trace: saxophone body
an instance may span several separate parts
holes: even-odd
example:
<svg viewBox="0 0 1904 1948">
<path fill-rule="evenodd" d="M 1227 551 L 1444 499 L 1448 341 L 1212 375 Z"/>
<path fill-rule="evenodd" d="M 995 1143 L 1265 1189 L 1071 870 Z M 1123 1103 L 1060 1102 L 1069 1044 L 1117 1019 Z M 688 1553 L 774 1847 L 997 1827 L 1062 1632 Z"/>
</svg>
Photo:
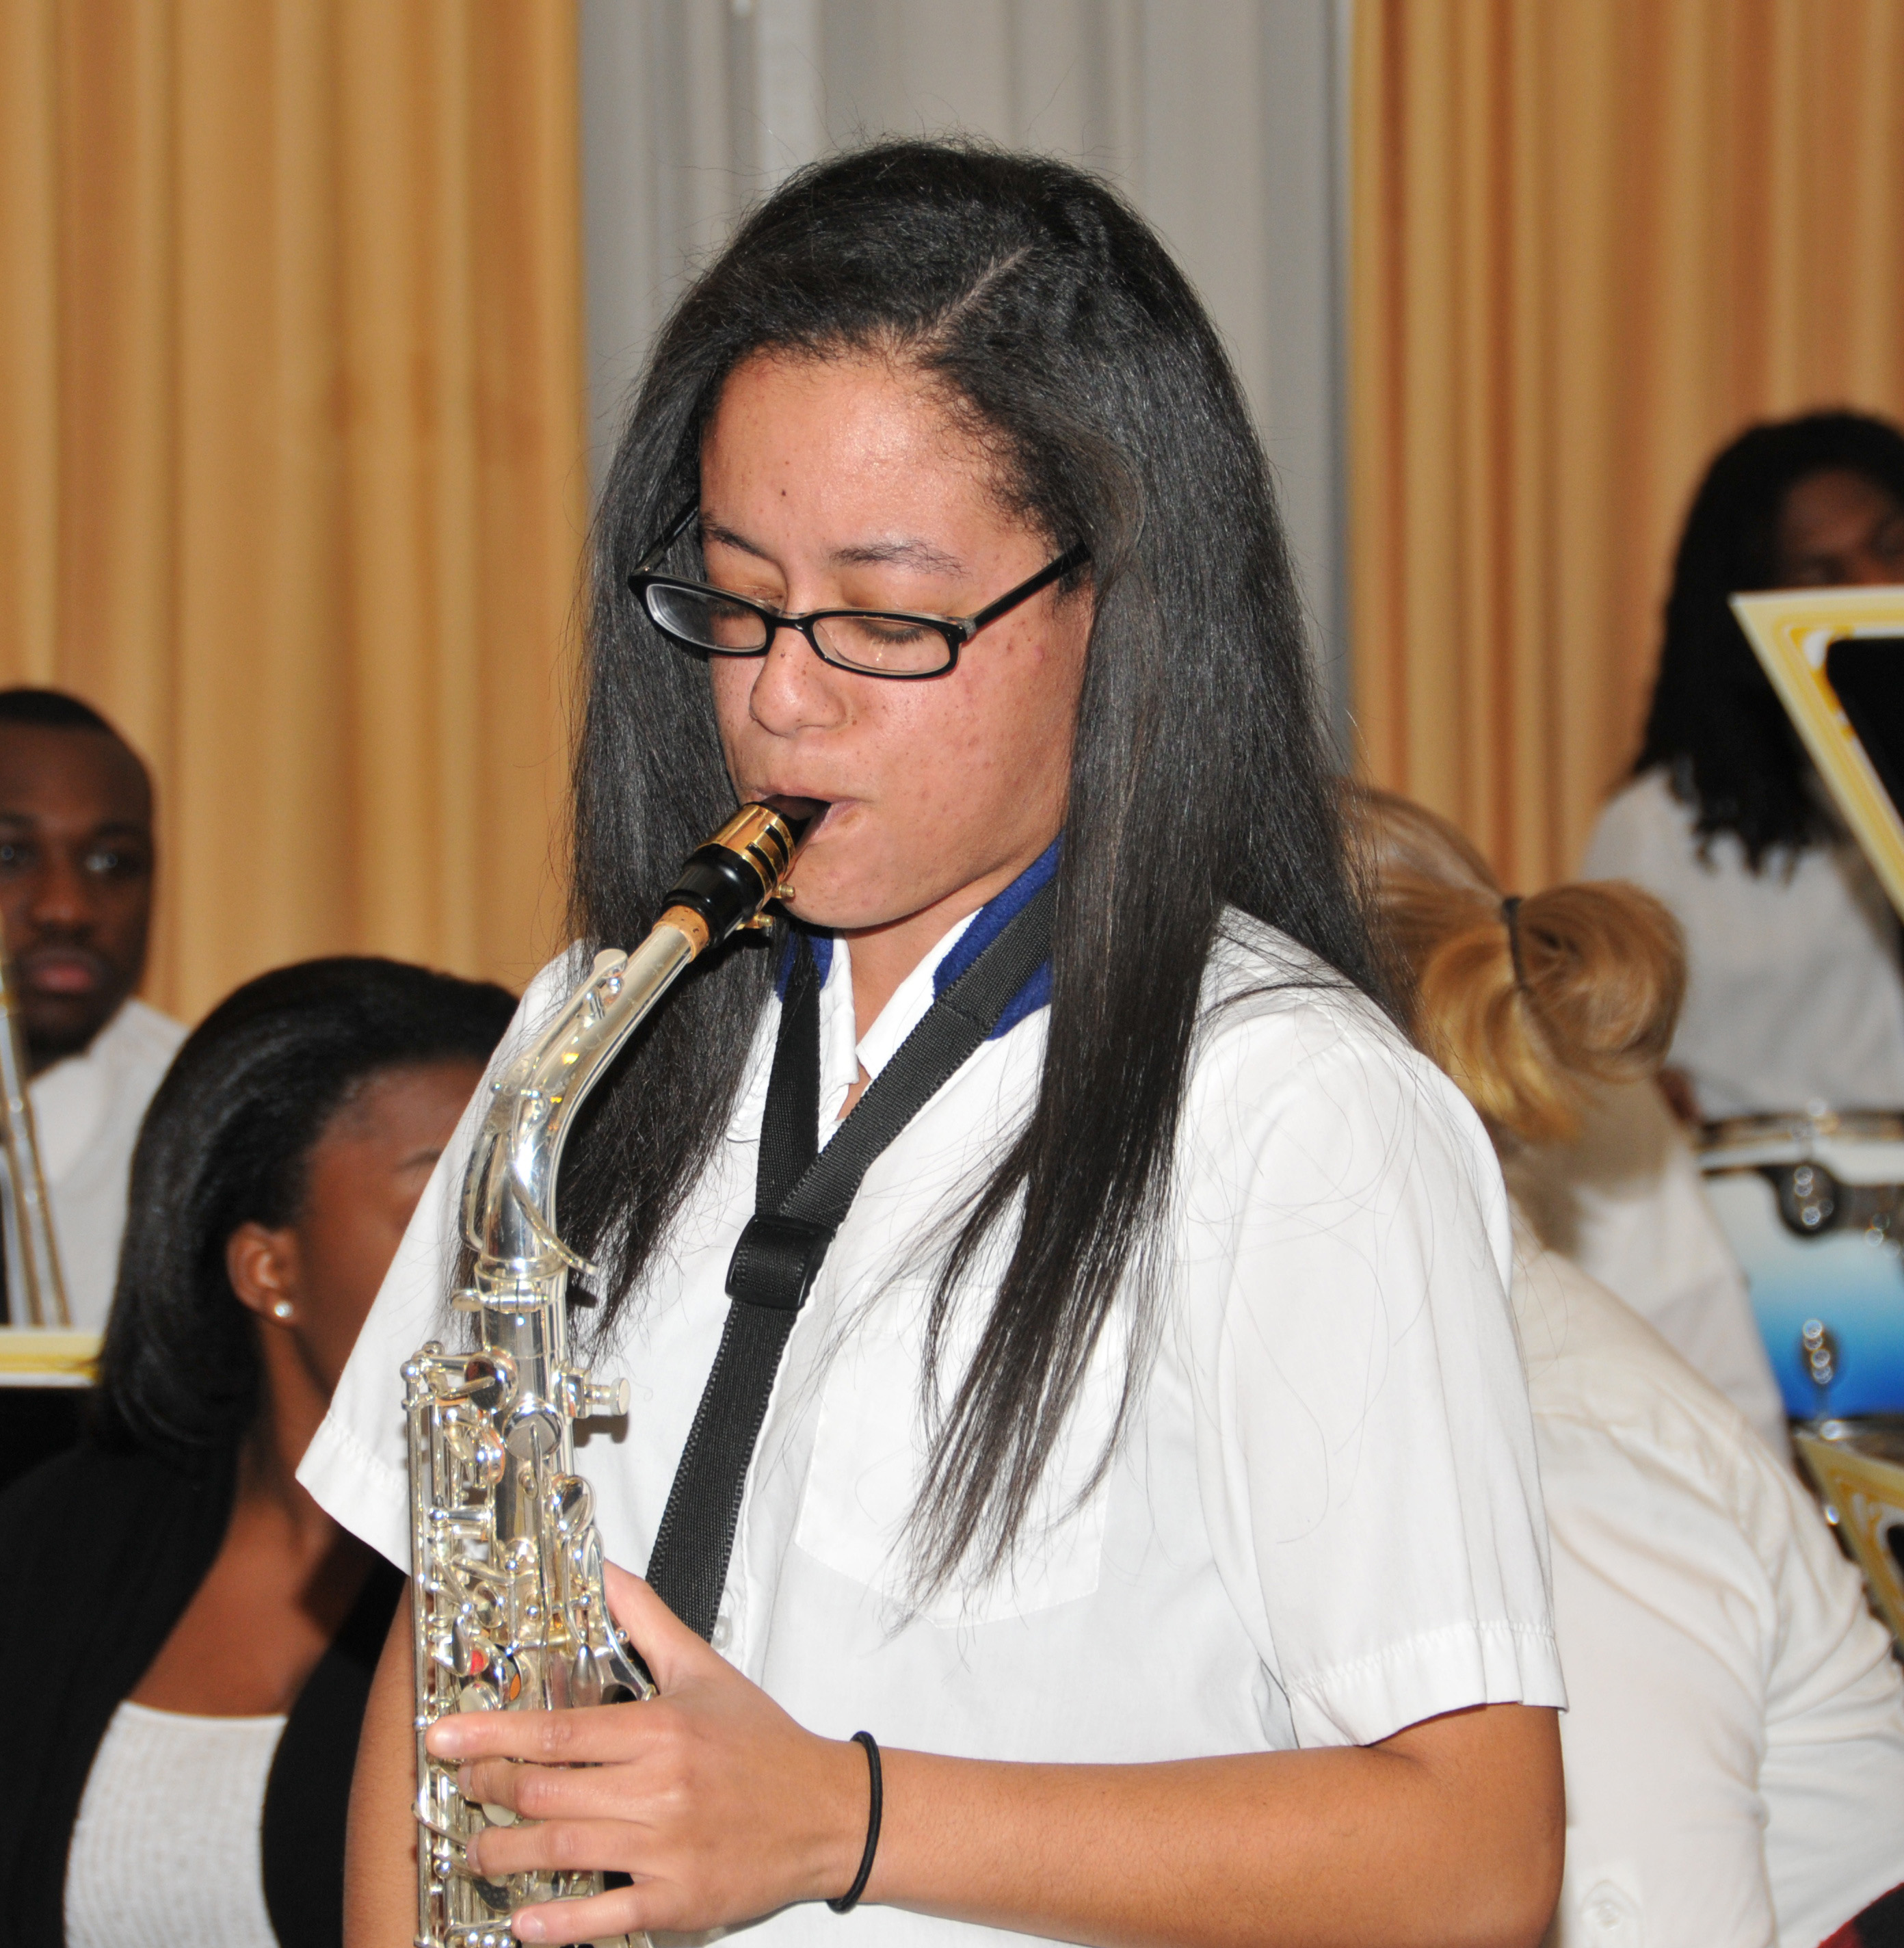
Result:
<svg viewBox="0 0 1904 1948">
<path fill-rule="evenodd" d="M 566 1136 L 590 1090 L 693 958 L 740 927 L 766 924 L 761 909 L 784 889 L 796 847 L 820 808 L 802 800 L 745 806 L 686 863 L 659 921 L 633 953 L 603 952 L 578 993 L 498 1079 L 464 1180 L 460 1218 L 474 1272 L 452 1304 L 475 1320 L 475 1348 L 460 1352 L 429 1342 L 403 1366 L 411 1467 L 417 1843 L 417 1948 L 511 1948 L 510 1914 L 523 1906 L 600 1892 L 600 1873 L 523 1874 L 492 1883 L 468 1869 L 467 1842 L 487 1824 L 513 1822 L 513 1813 L 465 1801 L 455 1772 L 424 1750 L 427 1728 L 448 1711 L 558 1708 L 642 1698 L 653 1694 L 648 1673 L 608 1616 L 591 1487 L 574 1470 L 574 1423 L 626 1412 L 628 1382 L 598 1380 L 572 1357 L 566 1300 L 569 1274 L 590 1268 L 562 1243 L 556 1227 L 556 1184 Z"/>
</svg>

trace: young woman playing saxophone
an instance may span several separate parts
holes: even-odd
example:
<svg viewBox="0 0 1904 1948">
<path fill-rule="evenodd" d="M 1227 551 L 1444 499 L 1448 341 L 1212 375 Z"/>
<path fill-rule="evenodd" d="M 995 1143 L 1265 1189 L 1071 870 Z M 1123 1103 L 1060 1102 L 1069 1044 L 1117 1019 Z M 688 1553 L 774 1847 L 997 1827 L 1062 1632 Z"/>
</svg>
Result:
<svg viewBox="0 0 1904 1948">
<path fill-rule="evenodd" d="M 1292 576 L 1263 458 L 1211 323 L 1155 237 L 1102 184 L 1053 161 L 911 142 L 851 154 L 797 176 L 752 216 L 664 331 L 611 473 L 599 529 L 588 701 L 576 768 L 575 914 L 589 945 L 632 946 L 652 925 L 681 859 L 744 799 L 820 800 L 774 938 L 697 962 L 587 1104 L 563 1167 L 563 1239 L 600 1268 L 575 1329 L 593 1363 L 631 1380 L 627 1422 L 580 1452 L 607 1555 L 632 1571 L 668 1556 L 670 1490 L 728 1321 L 739 1243 L 761 1223 L 776 1145 L 848 1143 L 919 1024 L 1037 925 L 1050 941 L 967 1057 L 873 1159 L 795 1314 L 739 1501 L 706 1642 L 631 1574 L 611 1573 L 610 1596 L 659 1694 L 641 1704 L 447 1717 L 428 1734 L 473 1798 L 525 1818 L 476 1842 L 482 1875 L 594 1868 L 630 1877 L 596 1898 L 515 1913 L 525 1941 L 755 1922 L 775 1941 L 830 1939 L 829 1901 L 859 1896 L 868 1940 L 954 1942 L 992 1930 L 1090 1942 L 1537 1942 L 1555 1900 L 1561 1835 L 1555 1664 L 1530 1428 L 1506 1302 L 1507 1206 L 1478 1121 L 1384 1014 L 1342 851 Z M 424 1201 L 303 1471 L 324 1505 L 396 1561 L 408 1556 L 398 1367 L 439 1335 L 473 1118 Z M 380 1673 L 353 1804 L 349 1903 L 355 1948 L 409 1941 L 414 1926 L 411 1639 L 400 1630 Z M 585 949 L 545 971 L 525 1002 L 518 1048 L 588 974 Z"/>
</svg>

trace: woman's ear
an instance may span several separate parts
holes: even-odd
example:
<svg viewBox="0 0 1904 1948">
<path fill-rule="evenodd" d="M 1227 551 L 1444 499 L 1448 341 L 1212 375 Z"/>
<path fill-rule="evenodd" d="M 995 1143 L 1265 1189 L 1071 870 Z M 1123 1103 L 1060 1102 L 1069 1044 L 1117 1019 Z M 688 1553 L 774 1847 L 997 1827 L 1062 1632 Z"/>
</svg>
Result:
<svg viewBox="0 0 1904 1948">
<path fill-rule="evenodd" d="M 298 1239 L 293 1227 L 268 1228 L 249 1220 L 230 1234 L 225 1251 L 229 1283 L 240 1303 L 256 1314 L 278 1324 L 289 1326 L 296 1322 L 299 1293 Z"/>
</svg>

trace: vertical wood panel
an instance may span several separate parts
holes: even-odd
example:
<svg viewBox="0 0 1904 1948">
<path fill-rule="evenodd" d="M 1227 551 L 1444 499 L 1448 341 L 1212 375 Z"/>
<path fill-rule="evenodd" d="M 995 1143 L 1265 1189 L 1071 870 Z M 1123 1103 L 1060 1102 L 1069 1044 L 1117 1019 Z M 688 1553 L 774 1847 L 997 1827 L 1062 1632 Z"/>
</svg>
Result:
<svg viewBox="0 0 1904 1948">
<path fill-rule="evenodd" d="M 1572 870 L 1600 802 L 1630 760 L 1649 687 L 1671 547 L 1695 481 L 1709 455 L 1751 420 L 1832 403 L 1904 415 L 1904 15 L 1893 0 L 1608 0 L 1557 8 L 1543 0 L 1374 0 L 1358 8 L 1353 99 L 1352 516 L 1356 705 L 1363 763 L 1378 780 L 1420 797 L 1469 830 L 1514 882 L 1536 886 Z"/>
<path fill-rule="evenodd" d="M 0 627 L 14 667 L 43 681 L 55 666 L 59 499 L 62 488 L 59 435 L 59 227 L 57 217 L 58 68 L 54 11 L 51 6 L 0 6 Z"/>
<path fill-rule="evenodd" d="M 464 0 L 16 0 L 0 11 L 0 681 L 55 681 L 113 715 L 153 762 L 160 789 L 162 868 L 151 997 L 189 1016 L 262 966 L 320 951 L 377 951 L 521 982 L 555 941 L 561 902 L 552 895 L 584 499 L 575 28 L 572 0 L 472 7 Z"/>
</svg>

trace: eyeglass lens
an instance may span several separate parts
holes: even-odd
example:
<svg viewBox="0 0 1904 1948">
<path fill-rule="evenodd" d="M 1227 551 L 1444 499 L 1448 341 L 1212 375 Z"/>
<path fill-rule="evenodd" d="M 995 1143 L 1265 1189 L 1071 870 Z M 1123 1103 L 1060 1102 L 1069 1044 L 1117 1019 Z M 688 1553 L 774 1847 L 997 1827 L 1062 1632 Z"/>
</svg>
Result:
<svg viewBox="0 0 1904 1948">
<path fill-rule="evenodd" d="M 952 659 L 950 646 L 941 632 L 901 616 L 855 613 L 822 616 L 810 625 L 825 657 L 843 665 L 876 673 L 905 675 L 929 674 L 946 667 Z M 655 583 L 646 590 L 647 606 L 654 621 L 668 632 L 715 654 L 758 655 L 767 647 L 771 626 L 762 613 L 743 603 L 721 600 L 718 595 L 678 584 Z"/>
</svg>

